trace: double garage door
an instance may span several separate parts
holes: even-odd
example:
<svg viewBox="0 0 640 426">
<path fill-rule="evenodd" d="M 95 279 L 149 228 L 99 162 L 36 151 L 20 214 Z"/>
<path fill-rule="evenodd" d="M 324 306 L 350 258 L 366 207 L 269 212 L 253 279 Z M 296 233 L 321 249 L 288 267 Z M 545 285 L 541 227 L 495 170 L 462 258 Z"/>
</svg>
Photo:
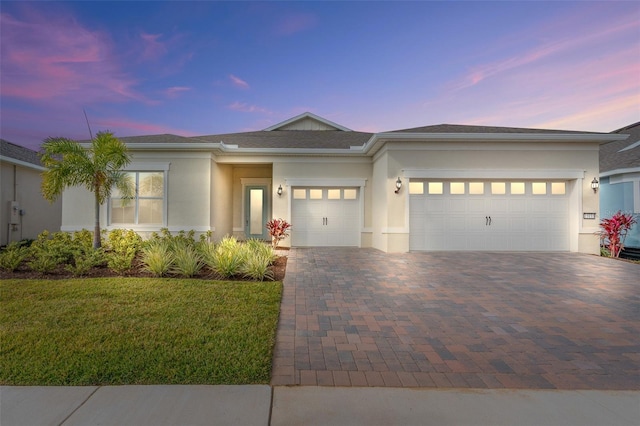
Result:
<svg viewBox="0 0 640 426">
<path fill-rule="evenodd" d="M 292 213 L 291 218 L 292 226 L 291 237 L 293 246 L 301 247 L 308 246 L 360 246 L 360 224 L 359 215 L 360 205 L 358 188 L 292 188 Z"/>
<path fill-rule="evenodd" d="M 495 181 L 491 182 L 471 181 L 413 181 L 409 182 L 410 212 L 410 250 L 417 250 L 561 251 L 569 251 L 569 203 L 567 182 L 547 181 Z"/>
</svg>

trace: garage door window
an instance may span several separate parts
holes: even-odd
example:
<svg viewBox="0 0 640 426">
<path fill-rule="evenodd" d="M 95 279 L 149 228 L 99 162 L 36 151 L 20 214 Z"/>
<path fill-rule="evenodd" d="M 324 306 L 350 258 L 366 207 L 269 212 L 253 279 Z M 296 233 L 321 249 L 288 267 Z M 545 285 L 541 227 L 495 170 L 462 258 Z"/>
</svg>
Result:
<svg viewBox="0 0 640 426">
<path fill-rule="evenodd" d="M 341 190 L 339 189 L 329 189 L 328 192 L 328 199 L 333 200 L 337 200 L 341 199 Z"/>
<path fill-rule="evenodd" d="M 525 193 L 525 183 L 523 182 L 511 182 L 510 185 L 510 193 L 513 195 L 524 195 Z"/>
<path fill-rule="evenodd" d="M 491 185 L 491 193 L 494 195 L 504 195 L 506 192 L 506 186 L 505 182 L 492 182 Z"/>
<path fill-rule="evenodd" d="M 355 189 L 344 189 L 344 199 L 347 200 L 353 200 L 357 199 L 357 190 Z"/>
<path fill-rule="evenodd" d="M 322 193 L 323 191 L 320 189 L 312 189 L 310 190 L 309 191 L 309 198 L 312 199 L 321 199 L 323 198 Z"/>
<path fill-rule="evenodd" d="M 294 189 L 293 192 L 293 198 L 296 199 L 306 199 L 306 189 Z"/>
<path fill-rule="evenodd" d="M 444 194 L 443 193 L 443 183 L 441 182 L 429 182 L 428 185 L 428 193 L 432 195 Z"/>
<path fill-rule="evenodd" d="M 450 193 L 453 195 L 464 195 L 465 193 L 465 183 L 463 182 L 451 182 L 450 185 Z"/>
<path fill-rule="evenodd" d="M 551 185 L 551 191 L 552 195 L 564 195 L 566 190 L 565 186 L 565 182 L 553 182 Z"/>
<path fill-rule="evenodd" d="M 469 185 L 469 194 L 474 195 L 483 195 L 484 193 L 484 182 L 470 182 Z"/>
<path fill-rule="evenodd" d="M 409 194 L 413 195 L 417 195 L 424 194 L 424 183 L 422 182 L 410 182 L 409 185 Z"/>
<path fill-rule="evenodd" d="M 535 195 L 546 195 L 547 191 L 546 182 L 532 182 L 532 194 Z"/>
</svg>

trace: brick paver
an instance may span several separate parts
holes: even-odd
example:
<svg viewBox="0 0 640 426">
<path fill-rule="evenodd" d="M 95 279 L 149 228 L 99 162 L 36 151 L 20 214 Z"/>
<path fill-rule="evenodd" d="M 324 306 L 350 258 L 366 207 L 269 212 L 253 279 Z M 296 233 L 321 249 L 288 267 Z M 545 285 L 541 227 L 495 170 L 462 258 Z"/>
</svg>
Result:
<svg viewBox="0 0 640 426">
<path fill-rule="evenodd" d="M 272 385 L 371 386 L 554 389 L 640 389 L 640 265 L 577 253 L 420 253 L 388 254 L 372 249 L 338 248 L 291 249 L 289 256 L 272 371 Z"/>
</svg>

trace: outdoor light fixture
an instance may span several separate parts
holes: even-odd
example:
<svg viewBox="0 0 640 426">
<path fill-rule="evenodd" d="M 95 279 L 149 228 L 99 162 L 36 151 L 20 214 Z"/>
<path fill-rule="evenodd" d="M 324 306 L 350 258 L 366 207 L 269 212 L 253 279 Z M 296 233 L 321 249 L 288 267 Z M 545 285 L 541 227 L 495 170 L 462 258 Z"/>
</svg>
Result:
<svg viewBox="0 0 640 426">
<path fill-rule="evenodd" d="M 278 197 L 279 196 L 281 196 L 283 192 L 283 189 L 281 185 L 280 184 L 277 190 Z"/>
<path fill-rule="evenodd" d="M 593 189 L 594 193 L 596 193 L 599 187 L 599 182 L 597 178 L 595 176 L 591 183 L 591 188 Z"/>
<path fill-rule="evenodd" d="M 395 193 L 398 194 L 402 186 L 402 182 L 399 176 L 397 180 L 395 183 L 396 188 Z"/>
</svg>

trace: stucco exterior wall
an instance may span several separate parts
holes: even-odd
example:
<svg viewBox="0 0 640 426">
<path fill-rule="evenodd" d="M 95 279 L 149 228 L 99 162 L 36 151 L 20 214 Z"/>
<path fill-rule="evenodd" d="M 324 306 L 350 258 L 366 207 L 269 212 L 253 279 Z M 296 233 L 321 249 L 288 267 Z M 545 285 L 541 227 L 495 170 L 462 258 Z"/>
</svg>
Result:
<svg viewBox="0 0 640 426">
<path fill-rule="evenodd" d="M 233 216 L 232 212 L 233 198 L 233 170 L 231 165 L 223 164 L 219 164 L 212 160 L 211 163 L 212 176 L 211 181 L 211 194 L 212 206 L 211 211 L 212 237 L 213 241 L 219 241 L 227 235 L 233 235 Z"/>
<path fill-rule="evenodd" d="M 600 219 L 610 218 L 619 211 L 626 214 L 636 214 L 636 219 L 640 219 L 640 213 L 637 209 L 638 202 L 637 199 L 640 199 L 640 191 L 637 191 L 635 182 L 631 181 L 623 181 L 615 183 L 611 183 L 611 177 L 605 177 L 600 180 Z M 626 247 L 640 248 L 640 224 L 635 224 L 628 233 L 625 242 Z"/>
<path fill-rule="evenodd" d="M 11 163 L 6 161 L 0 161 L 0 245 L 23 239 L 35 239 L 42 231 L 47 230 L 51 232 L 59 231 L 62 223 L 62 202 L 60 198 L 52 204 L 45 200 L 40 191 L 41 183 L 41 170 Z M 10 225 L 10 201 L 17 201 L 19 208 L 23 213 L 18 220 L 18 224 Z"/>
</svg>

